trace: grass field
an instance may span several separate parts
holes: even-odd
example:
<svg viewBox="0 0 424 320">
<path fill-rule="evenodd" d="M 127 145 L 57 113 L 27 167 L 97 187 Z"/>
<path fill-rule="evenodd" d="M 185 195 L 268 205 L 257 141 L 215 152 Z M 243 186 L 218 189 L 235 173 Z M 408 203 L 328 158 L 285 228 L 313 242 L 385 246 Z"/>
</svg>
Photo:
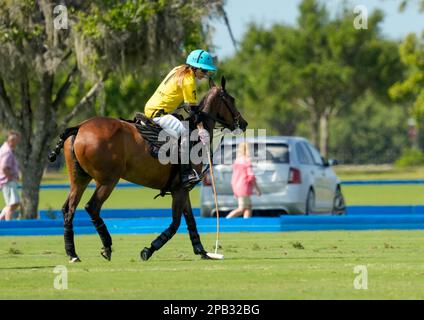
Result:
<svg viewBox="0 0 424 320">
<path fill-rule="evenodd" d="M 140 250 L 154 239 L 156 235 L 113 235 L 114 251 L 111 263 L 105 260 L 99 254 L 101 244 L 99 238 L 93 235 L 76 236 L 77 251 L 83 262 L 78 264 L 69 264 L 64 252 L 62 236 L 12 237 L 0 237 L 0 299 L 238 299 L 270 299 L 274 300 L 295 299 L 424 299 L 424 246 L 423 241 L 424 231 L 376 231 L 330 232 L 247 233 L 221 233 L 219 252 L 225 254 L 225 261 L 206 261 L 193 254 L 187 233 L 178 234 L 147 262 L 142 262 L 139 257 Z M 343 191 L 348 205 L 391 205 L 424 204 L 424 185 L 372 185 L 368 186 L 344 186 Z M 171 197 L 153 199 L 157 190 L 125 188 L 115 190 L 103 208 L 170 207 Z M 339 167 L 338 173 L 342 180 L 367 179 L 423 179 L 424 172 L 421 168 L 402 170 L 381 167 L 353 168 Z M 40 209 L 61 208 L 67 194 L 67 190 L 40 190 Z M 68 271 L 68 290 L 56 290 L 53 285 L 56 275 L 53 271 L 57 265 L 64 265 Z M 355 273 L 354 268 L 359 265 L 367 266 L 368 273 L 368 290 L 358 290 L 354 288 Z M 66 176 L 61 173 L 47 175 L 42 183 L 67 183 Z M 207 251 L 214 251 L 215 234 L 200 234 Z M 192 205 L 197 208 L 200 202 L 199 189 L 191 191 Z M 80 204 L 80 209 L 87 202 L 94 189 L 88 189 Z M 0 208 L 4 204 L 0 196 Z"/>
<path fill-rule="evenodd" d="M 342 188 L 348 205 L 410 205 L 424 204 L 424 185 L 369 185 L 365 186 L 357 185 L 347 185 Z M 401 168 L 396 168 L 390 165 L 369 165 L 365 166 L 339 166 L 333 167 L 342 181 L 380 179 L 384 180 L 391 179 L 424 179 L 424 167 Z M 157 208 L 170 207 L 172 199 L 168 196 L 163 198 L 153 199 L 158 193 L 158 191 L 145 188 L 141 189 L 126 188 L 114 190 L 110 197 L 104 204 L 104 208 Z M 40 209 L 58 209 L 62 207 L 63 203 L 66 198 L 68 190 L 64 189 L 60 190 L 52 190 L 44 189 L 40 191 Z M 61 172 L 50 172 L 44 175 L 42 183 L 45 184 L 64 183 L 68 183 L 67 175 L 63 169 Z M 200 189 L 196 188 L 191 193 L 191 199 L 193 207 L 199 207 L 200 203 Z M 88 189 L 85 193 L 80 204 L 80 209 L 88 201 L 95 189 Z M 0 207 L 4 206 L 3 197 L 0 197 Z"/>
<path fill-rule="evenodd" d="M 388 165 L 341 165 L 333 167 L 334 170 L 339 177 L 342 181 L 353 180 L 374 180 L 382 179 L 380 180 L 399 179 L 424 179 L 424 166 L 408 167 L 402 167 L 402 168 L 387 164 Z"/>
<path fill-rule="evenodd" d="M 384 180 L 393 179 L 424 179 L 424 166 L 399 168 L 388 164 L 386 165 L 339 165 L 332 167 L 338 176 L 342 181 L 347 180 L 361 180 L 380 179 Z M 42 183 L 46 184 L 57 183 L 68 183 L 68 176 L 65 168 L 62 168 L 61 171 L 50 171 L 44 174 Z"/>
<path fill-rule="evenodd" d="M 356 185 L 352 186 L 343 186 L 343 191 L 348 205 L 415 205 L 424 204 L 424 185 L 369 185 L 361 186 Z M 154 199 L 154 196 L 158 194 L 158 191 L 145 188 L 140 189 L 128 188 L 115 189 L 108 200 L 104 204 L 103 208 L 165 208 L 171 206 L 171 197 L 167 196 L 163 198 Z M 40 190 L 40 209 L 60 209 L 67 195 L 68 190 Z M 200 189 L 196 188 L 190 192 L 193 207 L 200 207 Z M 87 189 L 80 203 L 79 208 L 82 208 L 88 201 L 95 189 Z M 0 197 L 0 207 L 3 207 L 3 197 Z"/>
<path fill-rule="evenodd" d="M 424 245 L 422 241 L 424 231 L 380 231 L 366 232 L 351 232 L 232 233 L 222 233 L 220 252 L 226 256 L 224 261 L 204 261 L 194 255 L 187 234 L 178 234 L 146 263 L 139 260 L 139 251 L 153 239 L 154 235 L 115 235 L 113 259 L 110 263 L 99 256 L 100 241 L 97 236 L 76 236 L 76 246 L 83 263 L 68 264 L 63 247 L 63 238 L 57 236 L 41 237 L 0 237 L 0 299 L 211 299 L 358 299 L 424 299 Z M 64 265 L 68 271 L 68 290 L 55 290 L 53 284 L 56 275 L 53 271 L 56 265 Z M 368 273 L 368 289 L 358 290 L 354 288 L 355 273 L 354 268 L 359 265 L 366 265 Z M 203 242 L 208 250 L 213 251 L 215 234 L 201 234 Z"/>
<path fill-rule="evenodd" d="M 342 189 L 348 205 L 413 205 L 424 204 L 424 185 L 345 185 Z M 103 208 L 162 208 L 171 206 L 171 197 L 167 196 L 162 198 L 153 199 L 159 191 L 146 188 L 122 188 L 120 189 L 115 189 L 108 200 L 104 204 Z M 59 190 L 47 189 L 42 189 L 40 192 L 40 209 L 60 209 L 67 195 L 68 190 L 64 189 Z M 196 188 L 190 192 L 193 207 L 200 207 L 200 188 Z M 78 207 L 82 208 L 88 201 L 95 189 L 87 189 Z M 4 206 L 3 197 L 0 197 L 0 207 Z"/>
</svg>

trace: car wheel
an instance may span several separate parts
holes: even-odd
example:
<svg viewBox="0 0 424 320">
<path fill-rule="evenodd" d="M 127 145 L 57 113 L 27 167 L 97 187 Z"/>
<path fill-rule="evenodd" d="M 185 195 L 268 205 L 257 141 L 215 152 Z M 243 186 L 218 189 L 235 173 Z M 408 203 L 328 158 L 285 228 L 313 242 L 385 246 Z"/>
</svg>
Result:
<svg viewBox="0 0 424 320">
<path fill-rule="evenodd" d="M 333 204 L 332 214 L 335 215 L 344 215 L 346 212 L 346 207 L 344 197 L 342 193 L 340 188 L 338 187 L 335 193 Z"/>
<path fill-rule="evenodd" d="M 211 217 L 212 215 L 210 208 L 202 207 L 200 209 L 200 216 L 203 217 Z"/>
<path fill-rule="evenodd" d="M 310 189 L 307 196 L 306 205 L 305 215 L 308 215 L 314 212 L 315 206 L 315 194 L 313 190 L 314 189 Z"/>
</svg>

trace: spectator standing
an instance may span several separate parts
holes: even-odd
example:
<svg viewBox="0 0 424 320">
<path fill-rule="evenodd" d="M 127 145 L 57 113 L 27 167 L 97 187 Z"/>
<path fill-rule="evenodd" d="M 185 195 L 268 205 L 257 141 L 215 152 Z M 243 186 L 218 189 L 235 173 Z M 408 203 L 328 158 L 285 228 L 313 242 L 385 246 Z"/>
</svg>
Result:
<svg viewBox="0 0 424 320">
<path fill-rule="evenodd" d="M 0 214 L 0 220 L 11 220 L 16 209 L 20 208 L 20 199 L 18 189 L 19 169 L 13 152 L 20 140 L 20 134 L 16 132 L 12 131 L 7 134 L 7 139 L 1 147 L 0 150 L 0 189 L 2 190 L 4 197 L 5 205 Z"/>
<path fill-rule="evenodd" d="M 233 173 L 231 182 L 234 195 L 238 201 L 238 208 L 229 213 L 226 218 L 231 218 L 243 215 L 244 218 L 250 218 L 252 215 L 252 208 L 250 196 L 253 194 L 253 189 L 255 189 L 258 196 L 260 196 L 261 192 L 257 184 L 249 155 L 249 145 L 245 141 L 239 144 L 236 160 L 233 165 Z"/>
</svg>

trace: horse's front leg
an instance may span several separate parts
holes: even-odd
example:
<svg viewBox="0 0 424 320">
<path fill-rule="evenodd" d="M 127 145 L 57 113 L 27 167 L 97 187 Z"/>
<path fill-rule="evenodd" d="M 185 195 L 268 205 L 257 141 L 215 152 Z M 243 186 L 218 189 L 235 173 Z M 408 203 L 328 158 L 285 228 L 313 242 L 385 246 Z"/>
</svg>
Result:
<svg viewBox="0 0 424 320">
<path fill-rule="evenodd" d="M 186 222 L 193 248 L 193 250 L 196 255 L 200 255 L 205 259 L 209 259 L 208 255 L 207 257 L 207 252 L 205 251 L 200 239 L 199 232 L 198 234 L 195 218 L 194 218 L 189 195 L 187 192 L 187 196 L 185 205 L 183 210 L 184 216 Z"/>
<path fill-rule="evenodd" d="M 185 205 L 188 194 L 188 191 L 183 189 L 179 189 L 172 192 L 172 222 L 169 227 L 160 234 L 151 244 L 150 248 L 145 247 L 140 254 L 142 260 L 147 261 L 151 257 L 154 252 L 158 250 L 170 240 L 174 236 L 178 229 L 180 225 L 182 213 Z"/>
</svg>

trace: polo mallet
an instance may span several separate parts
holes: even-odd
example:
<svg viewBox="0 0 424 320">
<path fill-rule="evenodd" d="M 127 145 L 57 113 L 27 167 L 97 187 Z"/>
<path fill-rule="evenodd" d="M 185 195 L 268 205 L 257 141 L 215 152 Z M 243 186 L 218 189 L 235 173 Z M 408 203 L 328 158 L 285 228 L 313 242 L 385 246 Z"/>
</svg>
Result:
<svg viewBox="0 0 424 320">
<path fill-rule="evenodd" d="M 210 148 L 206 147 L 208 157 L 209 165 L 210 172 L 213 190 L 215 204 L 217 219 L 217 229 L 216 238 L 215 249 L 215 253 L 207 253 L 207 256 L 212 259 L 217 260 L 223 260 L 225 255 L 217 253 L 219 242 L 219 226 L 220 228 L 219 221 L 219 211 L 218 206 L 217 195 L 213 171 L 213 167 L 210 154 L 209 149 Z"/>
</svg>

